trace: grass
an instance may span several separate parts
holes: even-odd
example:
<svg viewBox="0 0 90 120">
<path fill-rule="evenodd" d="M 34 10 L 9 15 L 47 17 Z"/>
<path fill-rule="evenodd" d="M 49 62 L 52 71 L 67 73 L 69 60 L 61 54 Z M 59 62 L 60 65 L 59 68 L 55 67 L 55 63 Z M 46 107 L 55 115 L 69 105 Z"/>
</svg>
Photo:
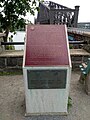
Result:
<svg viewBox="0 0 90 120">
<path fill-rule="evenodd" d="M 11 75 L 22 75 L 24 73 L 21 71 L 0 71 L 0 76 Z"/>
<path fill-rule="evenodd" d="M 68 97 L 68 111 L 72 106 L 72 101 L 71 97 Z"/>
</svg>

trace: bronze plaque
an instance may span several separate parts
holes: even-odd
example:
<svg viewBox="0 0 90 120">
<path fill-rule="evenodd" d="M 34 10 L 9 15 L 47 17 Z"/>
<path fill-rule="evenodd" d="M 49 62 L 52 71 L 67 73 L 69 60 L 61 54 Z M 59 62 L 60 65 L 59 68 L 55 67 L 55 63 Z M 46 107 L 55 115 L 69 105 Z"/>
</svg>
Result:
<svg viewBox="0 0 90 120">
<path fill-rule="evenodd" d="M 62 89 L 66 88 L 66 82 L 67 70 L 27 70 L 27 74 L 28 84 L 28 89 Z"/>
</svg>

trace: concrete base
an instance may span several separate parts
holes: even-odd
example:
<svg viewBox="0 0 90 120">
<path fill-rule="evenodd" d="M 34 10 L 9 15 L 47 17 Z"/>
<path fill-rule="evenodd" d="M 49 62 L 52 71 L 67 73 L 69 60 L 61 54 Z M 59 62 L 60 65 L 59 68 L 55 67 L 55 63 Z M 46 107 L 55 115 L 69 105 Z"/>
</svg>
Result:
<svg viewBox="0 0 90 120">
<path fill-rule="evenodd" d="M 33 116 L 46 115 L 56 115 L 67 116 L 68 114 L 68 112 L 51 112 L 53 113 L 49 112 L 51 113 L 25 113 L 25 117 L 32 116 Z"/>
</svg>

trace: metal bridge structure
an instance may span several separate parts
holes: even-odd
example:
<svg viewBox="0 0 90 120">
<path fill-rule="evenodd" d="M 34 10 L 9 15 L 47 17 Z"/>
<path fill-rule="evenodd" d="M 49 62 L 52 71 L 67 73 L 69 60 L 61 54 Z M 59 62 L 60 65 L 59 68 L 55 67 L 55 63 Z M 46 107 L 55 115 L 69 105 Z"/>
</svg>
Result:
<svg viewBox="0 0 90 120">
<path fill-rule="evenodd" d="M 50 1 L 46 1 L 44 2 L 40 2 L 39 5 L 39 11 L 37 16 L 37 20 L 36 18 L 35 23 L 38 24 L 38 23 L 41 24 L 66 24 L 68 28 L 69 27 L 77 27 L 78 16 L 79 10 L 79 6 L 75 6 L 75 8 L 73 9 L 67 7 Z"/>
<path fill-rule="evenodd" d="M 68 34 L 69 44 L 78 44 L 76 48 L 77 48 L 77 49 L 81 47 L 81 48 L 85 48 L 85 51 L 86 49 L 89 53 L 90 51 L 89 47 L 86 47 L 90 45 L 89 43 L 90 41 L 89 42 L 90 36 L 90 30 L 86 29 L 77 28 L 78 24 L 78 18 L 79 10 L 79 6 L 75 6 L 75 8 L 73 9 L 70 8 L 56 3 L 51 1 L 43 1 L 45 2 L 40 2 L 39 5 L 39 11 L 37 15 L 37 19 L 35 19 L 35 24 L 56 24 L 60 25 L 65 24 L 67 26 L 67 30 Z"/>
</svg>

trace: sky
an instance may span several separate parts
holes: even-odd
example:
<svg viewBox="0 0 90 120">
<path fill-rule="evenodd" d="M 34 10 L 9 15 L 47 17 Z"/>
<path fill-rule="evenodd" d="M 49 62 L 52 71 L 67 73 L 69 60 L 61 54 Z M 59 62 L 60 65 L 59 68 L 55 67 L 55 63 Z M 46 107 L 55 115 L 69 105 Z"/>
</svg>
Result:
<svg viewBox="0 0 90 120">
<path fill-rule="evenodd" d="M 79 11 L 78 22 L 90 22 L 90 0 L 50 0 L 51 1 L 56 2 L 54 3 L 58 3 L 67 7 L 69 7 L 73 9 L 74 9 L 74 6 L 78 6 L 76 5 L 80 6 Z M 32 22 L 33 22 L 33 17 L 31 16 L 29 17 L 27 14 L 27 18 L 30 18 Z M 48 1 L 49 1 L 49 0 L 45 0 Z"/>
</svg>

